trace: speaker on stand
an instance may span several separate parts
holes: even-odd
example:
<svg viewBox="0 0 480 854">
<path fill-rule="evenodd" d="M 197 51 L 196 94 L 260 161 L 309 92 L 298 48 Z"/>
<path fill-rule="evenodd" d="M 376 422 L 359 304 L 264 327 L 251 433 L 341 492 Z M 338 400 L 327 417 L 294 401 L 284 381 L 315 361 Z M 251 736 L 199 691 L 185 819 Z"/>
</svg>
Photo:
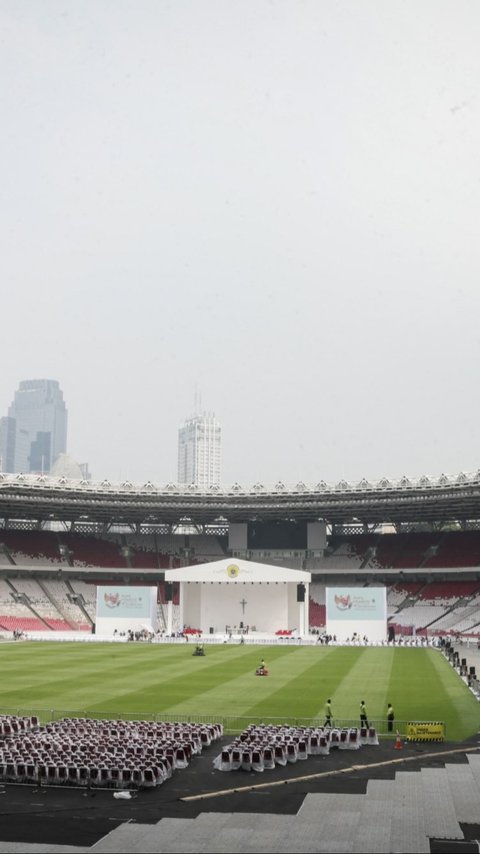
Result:
<svg viewBox="0 0 480 854">
<path fill-rule="evenodd" d="M 297 585 L 297 602 L 304 602 L 305 600 L 305 585 L 301 583 Z"/>
</svg>

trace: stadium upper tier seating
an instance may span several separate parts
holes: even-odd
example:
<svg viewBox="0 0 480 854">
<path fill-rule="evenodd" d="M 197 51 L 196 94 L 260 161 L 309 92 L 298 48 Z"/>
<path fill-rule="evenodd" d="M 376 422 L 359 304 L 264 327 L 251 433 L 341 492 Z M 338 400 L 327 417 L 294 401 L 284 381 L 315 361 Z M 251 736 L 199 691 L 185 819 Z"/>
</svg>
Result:
<svg viewBox="0 0 480 854">
<path fill-rule="evenodd" d="M 5 529 L 0 531 L 0 551 L 1 565 L 46 566 L 52 565 L 58 568 L 69 566 L 88 567 L 104 567 L 116 569 L 166 569 L 179 566 L 182 558 L 190 563 L 198 563 L 224 558 L 226 553 L 221 537 L 201 535 L 163 535 L 127 534 L 96 535 L 79 533 Z"/>
<path fill-rule="evenodd" d="M 221 559 L 228 554 L 223 537 L 202 535 L 112 534 L 97 535 L 81 533 L 4 529 L 0 533 L 0 551 L 1 565 L 48 566 L 108 567 L 114 569 L 164 569 L 183 563 L 198 563 Z M 309 559 L 309 568 L 330 571 L 337 569 L 354 570 L 362 567 L 374 569 L 450 568 L 480 566 L 480 531 L 455 531 L 442 533 L 365 534 L 348 536 L 330 536 L 324 555 Z M 300 566 L 302 562 L 301 554 L 293 550 L 272 550 L 267 553 L 250 552 L 252 559 L 279 565 Z"/>
</svg>

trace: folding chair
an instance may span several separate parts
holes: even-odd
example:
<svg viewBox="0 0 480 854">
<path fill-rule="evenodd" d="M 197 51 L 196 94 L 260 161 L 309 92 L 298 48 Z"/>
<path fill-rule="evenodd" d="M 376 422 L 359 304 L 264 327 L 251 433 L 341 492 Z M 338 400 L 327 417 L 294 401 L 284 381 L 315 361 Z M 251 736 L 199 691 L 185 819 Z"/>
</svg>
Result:
<svg viewBox="0 0 480 854">
<path fill-rule="evenodd" d="M 113 786 L 118 787 L 120 786 L 120 769 L 117 767 L 113 767 L 111 768 L 110 769 L 110 782 L 111 782 Z"/>
<path fill-rule="evenodd" d="M 299 740 L 297 747 L 297 756 L 298 760 L 305 760 L 308 758 L 307 747 L 307 742 L 304 740 Z"/>
<path fill-rule="evenodd" d="M 78 769 L 78 781 L 80 785 L 85 786 L 89 784 L 90 779 L 89 768 L 85 765 L 80 765 Z"/>
<path fill-rule="evenodd" d="M 91 786 L 95 786 L 99 785 L 100 779 L 100 768 L 95 765 L 89 765 L 89 782 Z"/>
<path fill-rule="evenodd" d="M 330 747 L 333 748 L 337 748 L 339 747 L 340 739 L 340 735 L 338 730 L 336 729 L 332 729 L 330 735 Z"/>
<path fill-rule="evenodd" d="M 263 754 L 261 750 L 257 749 L 253 749 L 251 755 L 251 766 L 253 771 L 260 772 L 264 772 L 264 765 Z"/>
<path fill-rule="evenodd" d="M 47 784 L 54 785 L 57 781 L 57 768 L 56 764 L 48 764 L 47 769 Z"/>
<path fill-rule="evenodd" d="M 268 746 L 263 749 L 263 764 L 264 768 L 269 770 L 274 769 L 275 765 L 274 750 Z"/>
<path fill-rule="evenodd" d="M 79 780 L 79 770 L 77 764 L 70 763 L 68 766 L 68 783 L 72 785 L 77 785 Z"/>
<path fill-rule="evenodd" d="M 360 745 L 358 736 L 358 732 L 357 728 L 350 728 L 348 738 L 348 743 L 349 749 L 354 749 L 356 750 L 360 748 Z"/>
<path fill-rule="evenodd" d="M 247 771 L 252 770 L 252 754 L 250 750 L 242 750 L 241 757 L 241 769 Z"/>
<path fill-rule="evenodd" d="M 15 769 L 16 782 L 25 782 L 26 778 L 26 766 L 24 761 L 16 762 Z"/>
<path fill-rule="evenodd" d="M 298 752 L 297 745 L 293 742 L 288 742 L 286 746 L 286 751 L 287 761 L 291 763 L 296 763 L 298 758 Z"/>
<path fill-rule="evenodd" d="M 156 781 L 157 785 L 161 785 L 165 782 L 166 776 L 163 766 L 159 764 L 154 764 L 152 768 Z"/>
<path fill-rule="evenodd" d="M 143 780 L 143 786 L 147 788 L 151 788 L 156 787 L 157 783 L 153 770 L 151 767 L 144 769 L 143 775 L 144 779 Z"/>
<path fill-rule="evenodd" d="M 229 749 L 223 749 L 219 757 L 218 770 L 226 772 L 232 770 L 232 757 L 231 753 Z"/>
<path fill-rule="evenodd" d="M 286 766 L 287 762 L 286 749 L 283 744 L 276 744 L 274 747 L 274 754 L 275 764 L 279 765 Z"/>
<path fill-rule="evenodd" d="M 37 783 L 38 779 L 38 770 L 36 764 L 33 762 L 27 762 L 26 767 L 26 781 L 30 783 Z"/>
<path fill-rule="evenodd" d="M 110 768 L 105 765 L 99 767 L 100 774 L 100 778 L 99 782 L 102 787 L 106 787 L 110 785 L 111 781 Z"/>
<path fill-rule="evenodd" d="M 240 770 L 242 763 L 242 753 L 240 749 L 234 748 L 232 751 L 231 760 L 232 770 Z"/>
<path fill-rule="evenodd" d="M 120 786 L 123 788 L 128 788 L 132 782 L 133 773 L 131 768 L 123 767 L 125 768 L 120 769 Z"/>
<path fill-rule="evenodd" d="M 328 755 L 330 751 L 330 740 L 327 735 L 321 735 L 319 739 L 319 743 L 318 747 L 317 754 L 322 755 Z"/>
<path fill-rule="evenodd" d="M 182 769 L 188 767 L 188 761 L 183 748 L 176 748 L 175 759 L 176 767 Z"/>
<path fill-rule="evenodd" d="M 139 789 L 143 787 L 144 783 L 144 772 L 138 767 L 133 769 L 132 776 L 132 781 L 133 785 Z"/>
</svg>

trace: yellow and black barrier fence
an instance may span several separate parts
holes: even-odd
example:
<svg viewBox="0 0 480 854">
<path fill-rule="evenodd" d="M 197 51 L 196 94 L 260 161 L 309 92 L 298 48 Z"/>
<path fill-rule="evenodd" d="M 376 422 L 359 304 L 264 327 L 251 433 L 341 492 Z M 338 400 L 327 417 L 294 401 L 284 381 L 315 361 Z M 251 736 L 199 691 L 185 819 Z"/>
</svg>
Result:
<svg viewBox="0 0 480 854">
<path fill-rule="evenodd" d="M 406 737 L 408 741 L 415 742 L 443 742 L 445 739 L 445 724 L 442 722 L 424 722 L 414 721 L 406 723 Z"/>
</svg>

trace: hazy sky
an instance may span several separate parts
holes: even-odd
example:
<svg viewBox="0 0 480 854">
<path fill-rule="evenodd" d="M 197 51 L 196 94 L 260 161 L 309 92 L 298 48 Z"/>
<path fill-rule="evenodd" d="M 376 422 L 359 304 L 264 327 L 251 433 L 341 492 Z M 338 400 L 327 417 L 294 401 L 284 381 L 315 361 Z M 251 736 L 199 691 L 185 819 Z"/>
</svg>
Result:
<svg viewBox="0 0 480 854">
<path fill-rule="evenodd" d="M 0 415 L 6 414 L 20 379 L 59 379 L 69 411 L 68 451 L 79 461 L 88 461 L 95 478 L 167 481 L 176 479 L 178 428 L 193 410 L 195 386 L 201 391 L 203 407 L 215 412 L 223 428 L 223 482 L 247 484 L 391 477 L 476 470 L 480 464 L 480 120 L 480 4 L 475 0 L 0 0 L 1 339 Z"/>
</svg>

